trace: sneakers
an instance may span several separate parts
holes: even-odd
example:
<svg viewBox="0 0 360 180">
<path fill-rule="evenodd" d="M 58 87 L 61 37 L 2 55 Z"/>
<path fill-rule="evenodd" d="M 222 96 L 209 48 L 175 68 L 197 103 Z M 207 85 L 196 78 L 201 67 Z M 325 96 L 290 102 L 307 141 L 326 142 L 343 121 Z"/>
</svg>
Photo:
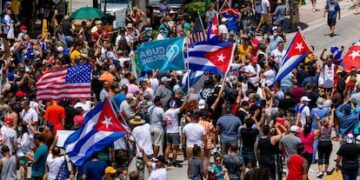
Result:
<svg viewBox="0 0 360 180">
<path fill-rule="evenodd" d="M 317 178 L 322 178 L 324 175 L 323 171 L 322 173 L 321 171 L 317 176 Z"/>
<path fill-rule="evenodd" d="M 175 167 L 182 168 L 184 166 L 178 162 L 174 162 L 173 165 Z"/>
</svg>

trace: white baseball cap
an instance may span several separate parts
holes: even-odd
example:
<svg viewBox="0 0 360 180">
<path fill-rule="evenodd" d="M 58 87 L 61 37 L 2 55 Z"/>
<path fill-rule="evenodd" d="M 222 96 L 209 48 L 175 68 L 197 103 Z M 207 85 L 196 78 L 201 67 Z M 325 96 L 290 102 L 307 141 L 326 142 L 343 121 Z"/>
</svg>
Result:
<svg viewBox="0 0 360 180">
<path fill-rule="evenodd" d="M 290 127 L 290 132 L 298 132 L 299 131 L 299 127 L 294 125 Z"/>
<path fill-rule="evenodd" d="M 200 99 L 198 105 L 198 107 L 200 110 L 205 108 L 206 104 L 206 103 L 204 99 Z"/>
<path fill-rule="evenodd" d="M 301 101 L 304 102 L 310 102 L 312 100 L 310 99 L 306 96 L 302 96 L 304 97 L 301 97 Z"/>
</svg>

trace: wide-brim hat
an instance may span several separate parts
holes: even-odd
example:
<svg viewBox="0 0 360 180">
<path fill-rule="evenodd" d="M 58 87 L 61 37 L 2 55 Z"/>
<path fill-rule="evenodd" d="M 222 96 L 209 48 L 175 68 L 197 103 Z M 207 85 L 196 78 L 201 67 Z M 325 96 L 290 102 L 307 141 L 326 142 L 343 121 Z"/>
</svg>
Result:
<svg viewBox="0 0 360 180">
<path fill-rule="evenodd" d="M 134 118 L 130 120 L 130 124 L 135 125 L 141 125 L 145 123 L 145 120 L 141 119 L 141 117 L 139 116 L 135 116 Z"/>
</svg>

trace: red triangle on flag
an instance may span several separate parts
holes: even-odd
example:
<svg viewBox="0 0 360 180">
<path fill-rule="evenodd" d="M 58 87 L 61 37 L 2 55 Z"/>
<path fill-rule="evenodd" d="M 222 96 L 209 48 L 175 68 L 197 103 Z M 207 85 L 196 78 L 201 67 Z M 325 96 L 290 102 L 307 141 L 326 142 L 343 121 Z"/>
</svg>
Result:
<svg viewBox="0 0 360 180">
<path fill-rule="evenodd" d="M 229 64 L 231 61 L 232 55 L 233 45 L 232 45 L 217 49 L 219 50 L 209 52 L 204 55 L 209 61 L 215 65 L 218 69 L 224 73 L 226 72 L 229 66 Z"/>
<path fill-rule="evenodd" d="M 355 44 L 348 50 L 348 51 L 344 57 L 343 60 L 344 65 L 346 70 L 350 70 L 352 67 L 356 67 L 354 68 L 359 69 L 360 67 L 360 42 Z"/>
<path fill-rule="evenodd" d="M 100 131 L 119 132 L 128 132 L 120 122 L 117 117 L 109 100 L 106 100 L 105 103 L 102 108 L 102 111 L 101 111 L 96 125 L 95 128 Z"/>
<path fill-rule="evenodd" d="M 288 52 L 287 57 L 296 56 L 294 55 L 299 55 L 308 54 L 312 52 L 311 48 L 308 46 L 302 35 L 298 30 L 291 44 L 290 45 Z"/>
<path fill-rule="evenodd" d="M 217 35 L 219 31 L 219 26 L 218 15 L 216 14 L 213 19 L 212 21 L 211 30 L 210 28 L 211 32 L 211 35 Z"/>
</svg>

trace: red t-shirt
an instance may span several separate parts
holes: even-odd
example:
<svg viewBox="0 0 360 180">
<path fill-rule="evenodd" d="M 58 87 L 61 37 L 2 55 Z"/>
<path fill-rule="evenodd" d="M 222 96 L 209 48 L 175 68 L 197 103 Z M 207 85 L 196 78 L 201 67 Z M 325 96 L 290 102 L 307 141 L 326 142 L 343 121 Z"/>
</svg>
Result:
<svg viewBox="0 0 360 180">
<path fill-rule="evenodd" d="M 302 180 L 303 172 L 303 164 L 305 159 L 303 157 L 296 154 L 294 154 L 290 156 L 288 162 L 288 174 L 286 178 L 286 180 Z"/>
</svg>

